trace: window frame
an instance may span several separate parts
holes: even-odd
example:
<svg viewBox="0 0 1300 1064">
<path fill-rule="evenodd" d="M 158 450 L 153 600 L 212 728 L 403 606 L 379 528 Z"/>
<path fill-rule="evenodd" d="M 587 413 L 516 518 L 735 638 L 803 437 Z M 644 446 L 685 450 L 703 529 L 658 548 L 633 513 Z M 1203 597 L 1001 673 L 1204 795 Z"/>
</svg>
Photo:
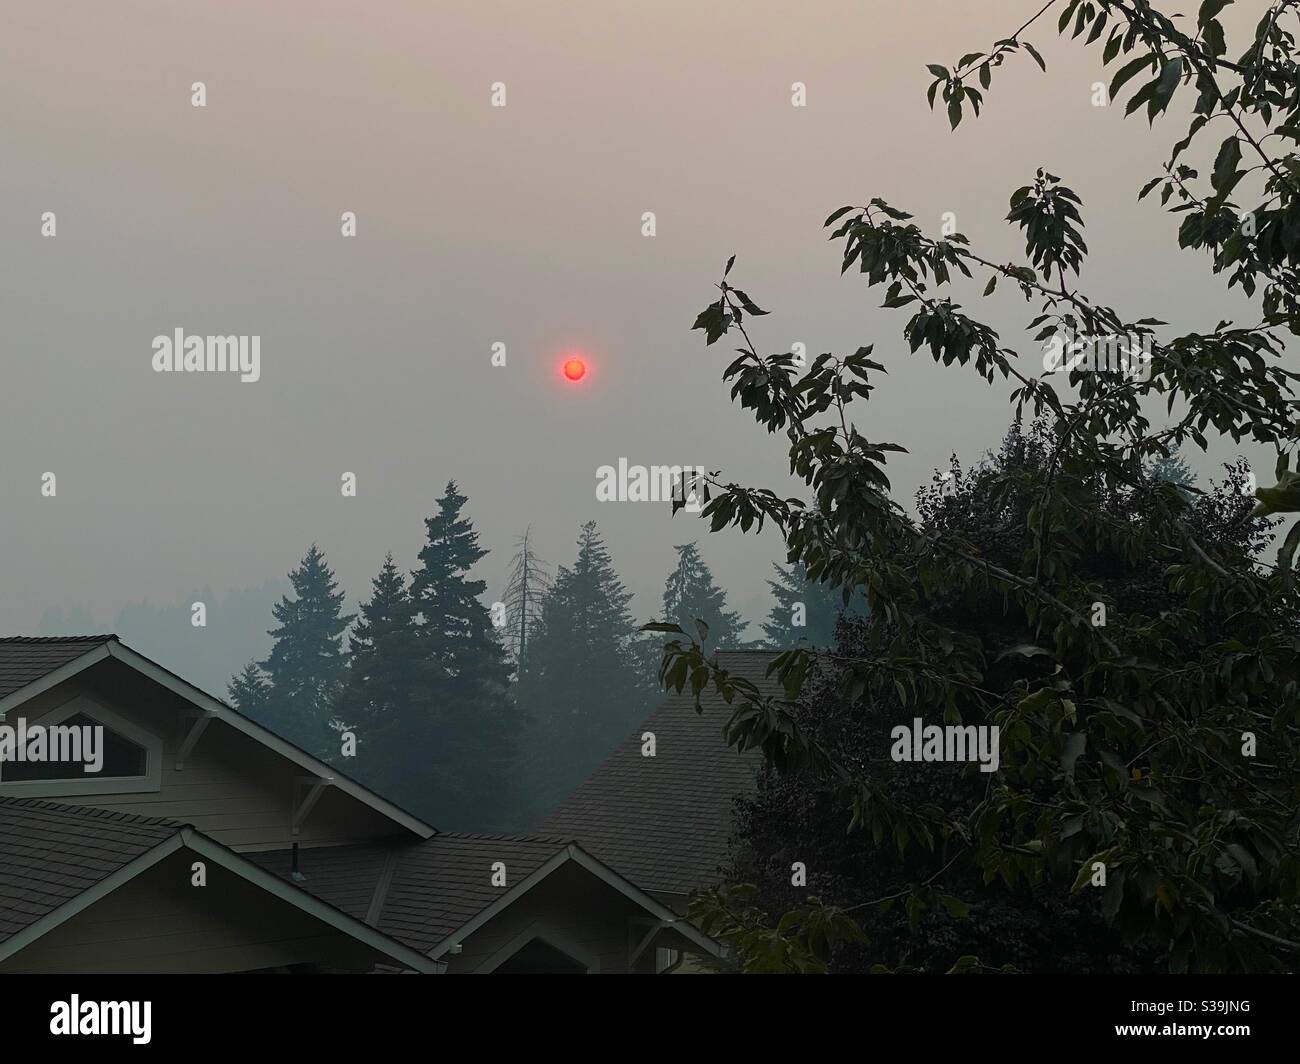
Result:
<svg viewBox="0 0 1300 1064">
<path fill-rule="evenodd" d="M 0 763 L 0 796 L 40 798 L 159 792 L 161 788 L 162 742 L 158 736 L 129 721 L 86 694 L 79 694 L 35 719 L 27 718 L 28 725 L 52 726 L 80 714 L 145 750 L 145 771 L 144 775 L 115 777 L 89 774 L 63 779 L 23 780 L 7 780 L 3 778 L 4 765 Z M 0 722 L 12 727 L 22 708 L 18 706 Z"/>
</svg>

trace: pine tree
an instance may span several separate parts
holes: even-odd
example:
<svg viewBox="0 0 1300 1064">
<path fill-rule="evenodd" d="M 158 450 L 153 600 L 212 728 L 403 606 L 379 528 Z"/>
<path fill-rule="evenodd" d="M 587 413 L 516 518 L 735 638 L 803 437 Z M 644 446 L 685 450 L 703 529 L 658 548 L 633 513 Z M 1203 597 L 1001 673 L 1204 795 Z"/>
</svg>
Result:
<svg viewBox="0 0 1300 1064">
<path fill-rule="evenodd" d="M 360 607 L 360 617 L 349 637 L 348 683 L 338 705 L 338 716 L 358 733 L 357 763 L 349 769 L 381 792 L 390 793 L 394 784 L 383 754 L 381 739 L 385 732 L 397 732 L 408 719 L 416 659 L 416 645 L 412 607 L 404 578 L 389 553 L 373 582 L 371 599 Z"/>
<path fill-rule="evenodd" d="M 677 565 L 666 581 L 663 597 L 662 620 L 667 623 L 676 623 L 697 639 L 696 620 L 701 620 L 708 626 L 707 645 L 713 649 L 734 649 L 739 645 L 745 624 L 740 613 L 726 610 L 726 593 L 716 586 L 711 571 L 701 556 L 694 543 L 675 546 L 678 556 Z"/>
<path fill-rule="evenodd" d="M 450 481 L 435 516 L 426 520 L 427 541 L 419 556 L 421 567 L 412 574 L 410 597 L 415 620 L 414 639 L 415 660 L 410 723 L 400 725 L 387 749 L 400 766 L 398 794 L 414 811 L 445 827 L 498 829 L 512 812 L 511 783 L 516 760 L 519 720 L 510 689 L 511 671 L 506 652 L 494 629 L 489 610 L 480 599 L 486 582 L 468 579 L 469 570 L 486 555 L 470 522 L 460 516 L 466 499 Z"/>
<path fill-rule="evenodd" d="M 331 758 L 335 752 L 331 726 L 334 722 L 333 708 L 345 681 L 346 663 L 343 652 L 343 635 L 355 615 L 341 613 L 345 595 L 338 590 L 334 575 L 317 546 L 313 543 L 299 567 L 289 574 L 294 597 L 285 596 L 273 608 L 273 615 L 279 626 L 268 632 L 276 640 L 268 659 L 258 664 L 268 676 L 270 691 L 262 710 L 262 723 L 318 756 Z"/>
<path fill-rule="evenodd" d="M 650 709 L 652 694 L 641 674 L 637 653 L 640 632 L 628 609 L 631 596 L 618 577 L 594 521 L 581 528 L 576 561 L 571 567 L 561 566 L 545 599 L 529 651 L 530 669 L 519 690 L 529 721 L 526 749 L 526 776 L 534 813 L 544 813 L 582 781 Z"/>
<path fill-rule="evenodd" d="M 228 686 L 228 701 L 244 715 L 259 720 L 263 718 L 264 710 L 270 691 L 269 685 L 264 674 L 255 662 L 249 662 L 241 672 L 232 678 Z"/>
<path fill-rule="evenodd" d="M 789 649 L 801 644 L 817 647 L 827 647 L 833 644 L 837 623 L 845 608 L 841 591 L 827 584 L 808 580 L 805 567 L 799 562 L 789 568 L 773 563 L 778 578 L 767 582 L 776 601 L 770 610 L 768 619 L 762 626 L 770 645 L 778 649 Z M 848 611 L 854 615 L 865 615 L 865 604 L 859 594 L 852 599 Z"/>
</svg>

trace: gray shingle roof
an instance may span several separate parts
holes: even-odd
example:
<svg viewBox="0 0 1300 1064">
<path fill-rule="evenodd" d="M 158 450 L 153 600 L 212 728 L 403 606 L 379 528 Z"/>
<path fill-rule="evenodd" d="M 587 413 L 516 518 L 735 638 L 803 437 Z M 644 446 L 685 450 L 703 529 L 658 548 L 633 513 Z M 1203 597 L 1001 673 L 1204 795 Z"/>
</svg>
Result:
<svg viewBox="0 0 1300 1064">
<path fill-rule="evenodd" d="M 372 923 L 380 932 L 426 953 L 507 892 L 491 884 L 492 863 L 503 860 L 507 868 L 507 887 L 514 887 L 567 846 L 564 840 L 529 837 L 443 833 L 415 843 L 373 844 L 302 849 L 298 865 L 305 878 L 295 885 L 358 919 Z M 248 858 L 282 878 L 290 879 L 291 850 L 245 854 Z M 367 920 L 377 889 L 385 878 L 377 919 Z"/>
<path fill-rule="evenodd" d="M 538 825 L 538 832 L 575 839 L 584 849 L 645 890 L 682 894 L 717 879 L 717 869 L 726 858 L 735 796 L 753 791 L 762 756 L 758 751 L 739 753 L 725 744 L 721 732 L 733 709 L 711 692 L 701 696 L 704 713 L 696 713 L 689 691 L 668 697 L 601 766 Z M 763 675 L 776 653 L 737 651 L 717 654 L 719 663 L 730 672 L 754 682 L 766 695 L 781 696 L 780 686 Z M 641 735 L 648 730 L 656 735 L 656 757 L 641 756 Z"/>
<path fill-rule="evenodd" d="M 110 634 L 69 637 L 0 637 L 0 699 L 6 696 L 116 637 Z"/>
<path fill-rule="evenodd" d="M 0 943 L 48 914 L 180 831 L 183 824 L 160 818 L 142 817 L 115 811 L 61 805 L 40 800 L 0 797 Z"/>
</svg>

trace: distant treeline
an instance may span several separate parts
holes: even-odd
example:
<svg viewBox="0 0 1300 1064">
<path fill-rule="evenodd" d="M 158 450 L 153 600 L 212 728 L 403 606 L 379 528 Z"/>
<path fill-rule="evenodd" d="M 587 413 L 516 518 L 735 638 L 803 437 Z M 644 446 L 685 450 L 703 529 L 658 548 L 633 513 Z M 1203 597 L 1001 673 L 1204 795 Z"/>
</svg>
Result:
<svg viewBox="0 0 1300 1064">
<path fill-rule="evenodd" d="M 525 532 L 502 602 L 487 601 L 485 583 L 469 575 L 486 553 L 464 511 L 467 498 L 450 482 L 426 525 L 427 539 L 409 575 L 387 555 L 358 614 L 344 612 L 345 597 L 322 553 L 314 543 L 289 578 L 291 588 L 273 607 L 272 649 L 266 658 L 252 661 L 229 683 L 229 700 L 241 710 L 444 830 L 523 831 L 577 785 L 644 718 L 660 695 L 657 674 L 663 636 L 640 631 L 648 620 L 675 621 L 694 634 L 696 618 L 706 622 L 710 649 L 831 644 L 842 603 L 840 593 L 807 582 L 802 571 L 777 565 L 770 585 L 775 600 L 759 641 L 744 641 L 745 620 L 728 605 L 695 543 L 677 546 L 677 564 L 666 580 L 659 616 L 634 619 L 629 594 L 593 521 L 580 528 L 575 559 L 553 573 L 533 554 Z"/>
</svg>

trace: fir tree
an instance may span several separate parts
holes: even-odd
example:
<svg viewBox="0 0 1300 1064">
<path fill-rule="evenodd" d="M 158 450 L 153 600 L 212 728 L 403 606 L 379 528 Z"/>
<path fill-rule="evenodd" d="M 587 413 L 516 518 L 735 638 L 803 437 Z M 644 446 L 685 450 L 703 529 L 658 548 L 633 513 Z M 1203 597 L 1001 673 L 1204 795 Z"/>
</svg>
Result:
<svg viewBox="0 0 1300 1064">
<path fill-rule="evenodd" d="M 275 642 L 267 661 L 259 663 L 269 679 L 270 692 L 261 709 L 261 723 L 320 757 L 332 756 L 334 743 L 330 733 L 334 706 L 346 678 L 342 638 L 354 615 L 341 613 L 344 596 L 318 547 L 313 544 L 299 567 L 289 574 L 294 597 L 285 596 L 272 609 L 278 626 L 269 632 Z"/>
<path fill-rule="evenodd" d="M 397 567 L 390 552 L 372 583 L 371 599 L 360 607 L 360 617 L 349 637 L 348 683 L 338 706 L 338 717 L 358 731 L 357 775 L 384 792 L 392 790 L 393 786 L 378 739 L 386 730 L 398 729 L 409 716 L 416 652 L 412 607 L 404 576 Z"/>
<path fill-rule="evenodd" d="M 241 672 L 232 678 L 228 686 L 228 701 L 244 715 L 256 719 L 263 719 L 264 708 L 271 690 L 264 674 L 255 662 L 249 662 Z"/>
<path fill-rule="evenodd" d="M 800 562 L 788 567 L 773 563 L 778 579 L 767 581 L 775 601 L 762 628 L 770 645 L 778 649 L 789 649 L 800 644 L 816 647 L 827 647 L 833 644 L 838 621 L 846 609 L 841 591 L 827 584 L 808 580 L 806 567 Z M 860 595 L 855 595 L 847 608 L 852 615 L 865 615 L 865 605 Z"/>
<path fill-rule="evenodd" d="M 666 581 L 663 597 L 662 620 L 667 623 L 676 623 L 689 633 L 696 633 L 696 621 L 701 620 L 708 626 L 707 644 L 710 648 L 733 649 L 739 645 L 745 624 L 740 613 L 726 610 L 726 593 L 715 585 L 713 576 L 694 543 L 675 546 L 678 556 L 677 565 Z"/>
<path fill-rule="evenodd" d="M 518 718 L 509 687 L 511 671 L 505 648 L 493 628 L 490 612 L 480 598 L 487 584 L 467 577 L 470 569 L 486 555 L 470 522 L 460 515 L 466 499 L 451 481 L 439 503 L 438 514 L 426 520 L 427 541 L 419 556 L 421 566 L 412 575 L 410 595 L 415 621 L 413 632 L 415 660 L 409 722 L 395 728 L 387 747 L 394 762 L 401 766 L 397 794 L 414 810 L 444 827 L 498 828 L 511 813 L 511 781 L 517 756 Z"/>
<path fill-rule="evenodd" d="M 641 674 L 637 654 L 639 631 L 628 609 L 631 596 L 619 578 L 593 521 L 582 526 L 574 565 L 560 567 L 545 601 L 529 652 L 530 669 L 519 691 L 529 720 L 526 773 L 535 814 L 543 814 L 581 782 L 648 711 L 652 694 Z"/>
</svg>

